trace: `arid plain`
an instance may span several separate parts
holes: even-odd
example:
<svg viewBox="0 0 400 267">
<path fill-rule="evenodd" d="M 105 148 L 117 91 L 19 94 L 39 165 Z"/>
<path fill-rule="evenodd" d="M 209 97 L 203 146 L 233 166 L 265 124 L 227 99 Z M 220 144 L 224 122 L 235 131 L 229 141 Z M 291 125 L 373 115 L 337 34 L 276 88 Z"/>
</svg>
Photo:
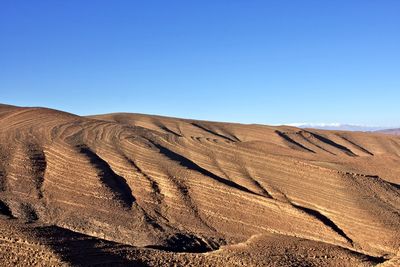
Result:
<svg viewBox="0 0 400 267">
<path fill-rule="evenodd" d="M 391 134 L 316 130 L 282 126 L 249 125 L 201 121 L 137 114 L 119 113 L 85 117 L 46 108 L 27 108 L 0 104 L 0 266 L 52 265 L 57 266 L 114 265 L 141 266 L 400 266 L 400 136 Z"/>
</svg>

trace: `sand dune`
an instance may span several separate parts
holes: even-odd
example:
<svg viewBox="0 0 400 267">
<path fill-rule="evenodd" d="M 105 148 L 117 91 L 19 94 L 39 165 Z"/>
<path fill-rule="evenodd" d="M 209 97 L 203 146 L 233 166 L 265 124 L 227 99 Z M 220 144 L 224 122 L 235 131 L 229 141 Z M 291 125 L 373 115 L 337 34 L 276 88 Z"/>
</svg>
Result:
<svg viewBox="0 0 400 267">
<path fill-rule="evenodd" d="M 400 254 L 400 137 L 386 134 L 319 130 L 307 130 L 286 126 L 278 127 L 201 121 L 137 114 L 121 113 L 84 117 L 45 108 L 28 108 L 0 105 L 0 262 L 4 265 L 35 263 L 61 265 L 113 264 L 143 266 L 173 265 L 248 266 L 369 266 L 380 263 L 387 266 L 395 266 Z"/>
</svg>

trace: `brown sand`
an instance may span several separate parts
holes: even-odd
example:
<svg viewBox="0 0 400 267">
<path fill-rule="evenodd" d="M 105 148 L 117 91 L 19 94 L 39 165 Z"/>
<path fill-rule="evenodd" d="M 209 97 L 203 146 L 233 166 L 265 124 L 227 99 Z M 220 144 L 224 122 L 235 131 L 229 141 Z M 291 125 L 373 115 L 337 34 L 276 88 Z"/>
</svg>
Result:
<svg viewBox="0 0 400 267">
<path fill-rule="evenodd" d="M 113 114 L 84 117 L 45 108 L 22 108 L 0 104 L 0 266 L 55 265 L 77 266 L 94 264 L 145 266 L 370 266 L 378 264 L 397 267 L 400 262 L 400 136 L 372 133 L 312 130 L 303 130 L 292 127 L 278 127 L 199 121 L 135 114 Z"/>
</svg>

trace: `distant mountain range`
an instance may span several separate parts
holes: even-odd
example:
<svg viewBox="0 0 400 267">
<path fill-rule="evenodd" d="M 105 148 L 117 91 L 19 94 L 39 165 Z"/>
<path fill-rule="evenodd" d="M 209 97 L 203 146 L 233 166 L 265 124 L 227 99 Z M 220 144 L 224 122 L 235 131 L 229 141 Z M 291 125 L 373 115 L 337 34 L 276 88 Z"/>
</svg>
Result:
<svg viewBox="0 0 400 267">
<path fill-rule="evenodd" d="M 292 126 L 293 126 L 301 128 L 310 128 L 328 130 L 333 130 L 354 131 L 360 131 L 364 132 L 375 131 L 390 131 L 392 130 L 387 130 L 388 127 L 367 126 L 363 125 L 344 124 L 338 123 L 292 123 L 287 125 Z M 396 130 L 399 131 L 399 129 Z"/>
</svg>

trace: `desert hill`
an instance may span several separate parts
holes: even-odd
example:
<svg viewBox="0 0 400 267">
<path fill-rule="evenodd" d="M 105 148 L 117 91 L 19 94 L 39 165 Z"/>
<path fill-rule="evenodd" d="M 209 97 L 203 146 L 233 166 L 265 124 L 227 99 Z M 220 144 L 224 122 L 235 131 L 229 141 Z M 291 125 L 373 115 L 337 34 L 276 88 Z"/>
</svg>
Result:
<svg viewBox="0 0 400 267">
<path fill-rule="evenodd" d="M 388 130 L 384 130 L 378 131 L 382 133 L 397 135 L 400 135 L 400 129 L 386 129 Z"/>
<path fill-rule="evenodd" d="M 399 262 L 400 232 L 400 137 L 387 134 L 303 129 L 285 126 L 281 127 L 200 121 L 139 114 L 119 113 L 84 117 L 47 108 L 29 108 L 0 105 L 0 262 L 4 265 L 26 264 L 69 265 L 106 264 L 144 266 L 175 265 L 248 266 L 322 266 L 369 266 L 380 263 L 389 266 Z"/>
</svg>

